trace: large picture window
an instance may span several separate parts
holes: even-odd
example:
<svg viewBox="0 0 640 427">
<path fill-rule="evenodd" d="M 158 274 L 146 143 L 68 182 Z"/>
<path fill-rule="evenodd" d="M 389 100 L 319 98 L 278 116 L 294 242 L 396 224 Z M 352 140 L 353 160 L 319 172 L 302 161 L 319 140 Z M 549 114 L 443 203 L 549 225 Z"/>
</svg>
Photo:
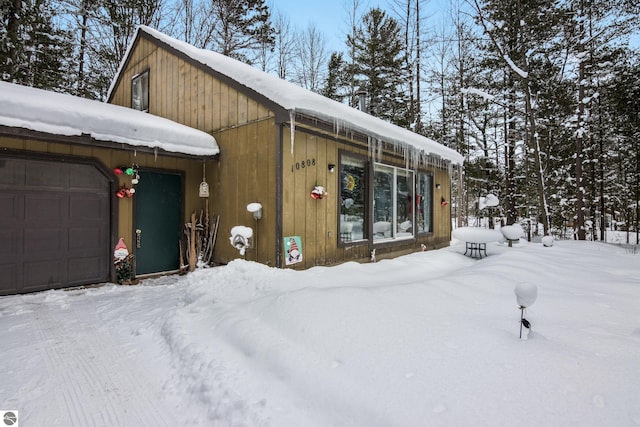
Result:
<svg viewBox="0 0 640 427">
<path fill-rule="evenodd" d="M 422 173 L 418 173 L 417 177 L 416 206 L 416 219 L 417 229 L 419 233 L 427 233 L 433 231 L 432 215 L 433 207 L 433 179 L 430 174 Z"/>
<path fill-rule="evenodd" d="M 367 162 L 365 159 L 346 154 L 341 155 L 340 174 L 340 217 L 339 221 L 340 225 L 340 241 L 344 243 L 366 239 L 368 228 L 366 220 L 366 216 Z"/>
<path fill-rule="evenodd" d="M 132 79 L 132 108 L 137 110 L 144 111 L 149 111 L 149 71 L 144 72 L 136 76 Z"/>
<path fill-rule="evenodd" d="M 375 164 L 374 169 L 373 191 L 374 195 L 373 212 L 373 228 L 374 240 L 414 237 L 415 212 L 414 191 L 414 171 L 381 164 Z"/>
</svg>

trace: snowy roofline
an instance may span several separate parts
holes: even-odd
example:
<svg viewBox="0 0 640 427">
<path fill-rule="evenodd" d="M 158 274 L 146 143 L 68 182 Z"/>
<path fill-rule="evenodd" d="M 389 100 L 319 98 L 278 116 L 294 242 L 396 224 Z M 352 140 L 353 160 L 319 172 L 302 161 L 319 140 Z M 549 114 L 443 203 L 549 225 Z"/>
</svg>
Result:
<svg viewBox="0 0 640 427">
<path fill-rule="evenodd" d="M 175 39 L 147 26 L 139 26 L 121 62 L 120 67 L 109 91 L 109 97 L 115 87 L 116 82 L 135 42 L 142 32 L 162 42 L 216 72 L 221 74 L 256 93 L 263 96 L 287 111 L 312 117 L 334 125 L 337 130 L 349 129 L 388 143 L 414 149 L 420 153 L 435 156 L 449 161 L 454 164 L 462 164 L 464 159 L 461 154 L 433 140 L 375 117 L 269 74 L 249 65 L 215 52 L 197 48 L 187 43 Z"/>
<path fill-rule="evenodd" d="M 88 135 L 97 140 L 124 144 L 136 147 L 158 148 L 169 152 L 200 156 L 212 156 L 218 154 L 220 150 L 214 137 L 206 133 L 166 119 L 133 109 L 68 95 L 0 81 L 0 125 L 25 129 L 63 136 L 75 136 Z"/>
</svg>

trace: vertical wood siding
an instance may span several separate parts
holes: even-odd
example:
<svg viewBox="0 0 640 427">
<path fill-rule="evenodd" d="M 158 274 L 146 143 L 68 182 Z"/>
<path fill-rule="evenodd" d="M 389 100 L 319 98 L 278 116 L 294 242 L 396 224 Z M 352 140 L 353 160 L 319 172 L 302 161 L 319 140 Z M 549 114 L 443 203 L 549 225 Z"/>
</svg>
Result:
<svg viewBox="0 0 640 427">
<path fill-rule="evenodd" d="M 149 101 L 150 113 L 158 115 L 212 134 L 220 146 L 221 154 L 207 164 L 208 180 L 211 190 L 211 212 L 221 213 L 219 234 L 214 256 L 215 262 L 226 263 L 241 256 L 229 243 L 230 230 L 235 224 L 254 228 L 254 247 L 247 251 L 245 258 L 273 266 L 278 265 L 275 255 L 275 247 L 284 243 L 277 241 L 276 212 L 282 203 L 282 236 L 300 235 L 302 239 L 304 261 L 293 268 L 307 268 L 317 265 L 327 265 L 352 260 L 368 260 L 372 249 L 369 243 L 338 247 L 339 171 L 328 172 L 328 163 L 339 165 L 338 150 L 345 150 L 367 156 L 367 147 L 352 142 L 348 144 L 331 136 L 324 136 L 316 130 L 307 133 L 300 125 L 296 128 L 294 150 L 291 154 L 289 128 L 284 128 L 282 141 L 278 141 L 274 113 L 260 103 L 214 77 L 212 73 L 183 59 L 141 37 L 131 56 L 112 97 L 113 104 L 131 106 L 131 77 L 149 69 L 150 88 Z M 433 212 L 434 232 L 409 241 L 376 249 L 379 259 L 419 250 L 423 242 L 429 249 L 447 244 L 450 238 L 450 207 L 440 207 L 440 196 L 449 200 L 450 189 L 447 170 L 431 168 L 435 183 L 441 183 L 441 190 L 434 189 Z M 278 143 L 283 145 L 282 200 L 276 200 L 276 159 Z M 258 202 L 263 205 L 263 218 L 257 223 L 246 209 L 247 203 Z M 309 194 L 315 185 L 323 185 L 329 196 L 321 200 L 312 199 Z M 187 193 L 196 192 L 200 171 L 187 177 Z M 385 156 L 383 162 L 402 167 L 405 163 L 394 156 Z"/>
<path fill-rule="evenodd" d="M 202 210 L 204 200 L 198 197 L 198 188 L 202 178 L 202 161 L 157 155 L 137 153 L 133 151 L 128 151 L 86 146 L 72 145 L 54 142 L 38 141 L 25 138 L 14 138 L 0 137 L 0 148 L 5 148 L 13 150 L 56 154 L 74 157 L 94 158 L 101 162 L 107 169 L 112 170 L 121 165 L 130 165 L 135 162 L 142 168 L 146 168 L 183 173 L 185 189 L 185 222 L 189 220 L 189 215 L 192 210 Z M 117 235 L 124 238 L 130 248 L 134 241 L 133 204 L 135 195 L 131 198 L 117 199 L 114 192 L 112 196 L 113 202 L 117 204 L 118 218 Z M 124 185 L 131 186 L 131 178 L 123 174 L 118 176 L 118 185 Z"/>
</svg>

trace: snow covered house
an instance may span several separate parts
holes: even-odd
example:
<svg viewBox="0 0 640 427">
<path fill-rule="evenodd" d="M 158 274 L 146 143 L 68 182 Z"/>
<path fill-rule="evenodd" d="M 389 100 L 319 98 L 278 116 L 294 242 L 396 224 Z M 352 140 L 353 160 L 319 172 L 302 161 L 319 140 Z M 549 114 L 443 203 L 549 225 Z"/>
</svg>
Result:
<svg viewBox="0 0 640 427">
<path fill-rule="evenodd" d="M 138 273 L 150 273 L 177 269 L 179 257 L 177 244 L 186 212 L 200 208 L 201 201 L 197 193 L 184 190 L 197 186 L 202 181 L 202 161 L 216 156 L 220 149 L 211 135 L 160 117 L 114 105 L 7 83 L 0 82 L 0 260 L 0 295 L 115 281 L 113 257 L 115 244 L 122 236 L 136 257 Z M 136 229 L 144 230 L 136 242 Z"/>
<path fill-rule="evenodd" d="M 179 269 L 179 243 L 185 222 L 208 203 L 210 211 L 221 215 L 213 261 L 222 264 L 241 257 L 276 267 L 305 268 L 354 260 L 369 260 L 374 250 L 377 260 L 448 244 L 450 237 L 451 171 L 464 160 L 459 154 L 431 140 L 304 89 L 222 55 L 193 47 L 145 26 L 138 28 L 111 86 L 106 103 L 0 82 L 0 259 L 0 295 L 116 280 L 112 252 L 121 236 L 135 256 L 136 275 L 173 271 Z M 200 197 L 201 183 L 207 180 L 210 197 Z M 243 236 L 232 236 L 232 230 L 242 230 Z M 240 249 L 237 238 L 250 244 Z"/>
<path fill-rule="evenodd" d="M 451 234 L 450 215 L 451 175 L 455 165 L 463 164 L 460 154 L 429 139 L 307 90 L 217 53 L 199 49 L 142 25 L 136 32 L 109 91 L 109 103 L 143 110 L 213 135 L 220 147 L 220 156 L 206 162 L 207 181 L 211 187 L 211 210 L 220 214 L 219 236 L 213 261 L 225 263 L 241 256 L 230 233 L 237 226 L 250 227 L 254 232 L 244 258 L 273 266 L 304 268 L 370 258 L 374 248 L 377 259 L 396 256 L 422 249 L 448 245 Z M 261 218 L 256 220 L 248 206 L 262 206 Z"/>
</svg>

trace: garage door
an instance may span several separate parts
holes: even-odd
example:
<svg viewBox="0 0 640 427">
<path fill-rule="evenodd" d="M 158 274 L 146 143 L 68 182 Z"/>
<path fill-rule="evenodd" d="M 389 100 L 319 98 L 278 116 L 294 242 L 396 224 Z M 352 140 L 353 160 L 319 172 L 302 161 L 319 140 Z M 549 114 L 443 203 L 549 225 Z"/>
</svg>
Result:
<svg viewBox="0 0 640 427">
<path fill-rule="evenodd" d="M 110 241 L 110 183 L 108 178 L 98 170 L 96 165 L 61 161 L 5 157 L 0 155 L 0 295 L 46 290 L 108 281 L 110 277 L 112 251 Z"/>
</svg>

